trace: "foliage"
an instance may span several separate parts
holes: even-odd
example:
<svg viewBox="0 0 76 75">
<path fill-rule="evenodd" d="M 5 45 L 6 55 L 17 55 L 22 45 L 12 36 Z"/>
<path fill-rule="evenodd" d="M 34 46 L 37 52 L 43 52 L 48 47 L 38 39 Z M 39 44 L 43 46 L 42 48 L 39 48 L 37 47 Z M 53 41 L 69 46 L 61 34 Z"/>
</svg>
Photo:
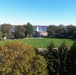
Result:
<svg viewBox="0 0 76 75">
<path fill-rule="evenodd" d="M 12 31 L 11 31 L 13 27 L 11 26 L 13 25 L 7 24 L 3 24 L 1 25 L 2 29 L 3 36 L 7 36 L 5 37 L 10 38 L 13 36 Z"/>
<path fill-rule="evenodd" d="M 47 45 L 47 50 L 48 50 L 45 55 L 45 57 L 47 61 L 48 66 L 47 66 L 49 74 L 50 75 L 50 74 L 54 74 L 55 71 L 56 73 L 55 68 L 56 64 L 53 62 L 55 62 L 55 58 L 54 55 L 56 55 L 54 52 L 53 48 L 55 48 L 55 46 L 53 42 L 52 41 L 49 45 L 48 47 Z M 56 56 L 56 58 L 57 58 L 57 57 Z"/>
<path fill-rule="evenodd" d="M 47 67 L 46 62 L 43 56 L 38 55 L 34 54 L 36 53 L 33 47 L 30 46 L 24 43 L 17 41 L 7 41 L 5 45 L 0 45 L 0 75 L 39 75 L 40 72 L 40 75 L 48 75 L 46 74 L 47 72 Z"/>
<path fill-rule="evenodd" d="M 27 37 L 31 37 L 33 35 L 34 31 L 34 30 L 33 26 L 29 23 L 27 23 L 26 30 Z"/>
<path fill-rule="evenodd" d="M 66 59 L 68 48 L 65 42 L 63 42 L 59 48 L 55 47 L 54 43 L 52 41 L 49 45 L 48 47 L 47 45 L 47 50 L 48 50 L 45 55 L 45 57 L 48 63 L 47 62 L 48 65 L 49 75 L 51 74 L 54 75 L 65 75 L 66 73 L 66 61 L 65 63 Z"/>
<path fill-rule="evenodd" d="M 49 25 L 47 29 L 48 35 L 50 37 L 54 35 L 56 30 L 56 26 L 54 25 Z"/>
<path fill-rule="evenodd" d="M 66 62 L 67 57 L 68 47 L 65 41 L 64 41 L 59 48 L 59 74 L 62 75 L 67 75 Z"/>
<path fill-rule="evenodd" d="M 26 24 L 28 25 L 21 25 L 15 26 L 15 30 L 14 35 L 15 33 L 15 38 L 23 38 L 27 36 L 27 37 L 31 37 L 32 36 L 34 31 L 33 26 L 29 23 Z"/>
<path fill-rule="evenodd" d="M 76 36 L 76 26 L 72 25 L 65 26 L 61 24 L 59 26 L 51 25 L 49 25 L 47 29 L 48 35 L 48 37 L 59 37 L 62 38 L 60 37 L 65 38 L 74 38 L 75 40 Z"/>
<path fill-rule="evenodd" d="M 0 25 L 0 38 L 2 38 L 2 29 Z"/>
<path fill-rule="evenodd" d="M 40 55 L 37 55 L 33 60 L 31 67 L 32 65 L 32 67 L 30 71 L 32 72 L 29 72 L 29 75 L 47 75 L 48 73 L 47 71 L 47 67 L 46 62 L 44 57 Z M 43 64 L 43 62 L 44 62 L 44 63 Z M 46 69 L 46 70 L 45 71 L 45 69 Z M 35 71 L 35 72 L 34 73 L 34 71 Z"/>
<path fill-rule="evenodd" d="M 66 37 L 67 34 L 67 30 L 65 26 L 63 25 L 59 25 L 56 30 L 56 34 L 57 32 L 56 36 L 59 37 Z"/>
<path fill-rule="evenodd" d="M 25 36 L 25 29 L 23 25 L 22 26 L 20 25 L 16 26 L 15 27 L 15 34 L 14 32 L 15 38 L 24 38 Z"/>
<path fill-rule="evenodd" d="M 74 75 L 76 75 L 76 41 L 75 41 L 68 52 L 67 59 L 66 63 L 67 61 L 67 66 L 68 74 L 71 75 L 69 74 Z"/>
<path fill-rule="evenodd" d="M 72 36 L 73 37 L 76 31 L 75 28 L 76 27 L 72 25 L 68 25 L 70 26 L 67 26 L 67 30 L 68 30 L 67 34 L 68 36 Z"/>
<path fill-rule="evenodd" d="M 5 23 L 0 26 L 2 27 L 2 33 L 0 32 L 1 35 L 3 35 L 3 36 L 7 36 L 7 38 L 13 38 L 14 36 L 13 36 L 15 34 L 15 38 L 33 37 L 32 36 L 38 36 L 39 32 L 38 32 L 38 34 L 36 32 L 34 32 L 34 27 L 32 26 L 32 24 L 28 23 L 26 25 L 24 24 L 24 25 L 18 25 L 18 27 L 10 24 L 6 24 Z M 59 26 L 56 26 L 56 25 L 49 25 L 48 27 L 46 27 L 47 28 L 47 32 L 48 32 L 48 37 L 57 37 L 57 38 L 73 38 L 74 39 L 76 38 L 76 26 L 73 25 L 67 25 L 67 26 L 65 26 L 61 24 Z M 35 35 L 33 34 L 36 33 Z M 19 29 L 18 28 L 19 27 Z M 20 31 L 19 31 L 20 30 Z"/>
</svg>

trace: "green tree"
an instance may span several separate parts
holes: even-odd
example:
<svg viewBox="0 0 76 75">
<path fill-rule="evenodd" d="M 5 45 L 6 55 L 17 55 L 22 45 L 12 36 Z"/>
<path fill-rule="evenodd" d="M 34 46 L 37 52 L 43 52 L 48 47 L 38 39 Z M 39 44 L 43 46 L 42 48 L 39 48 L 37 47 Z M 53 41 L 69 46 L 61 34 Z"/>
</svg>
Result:
<svg viewBox="0 0 76 75">
<path fill-rule="evenodd" d="M 15 26 L 15 30 L 14 35 L 15 33 L 15 38 L 24 38 L 25 36 L 25 29 L 23 25 L 17 25 L 19 26 Z"/>
<path fill-rule="evenodd" d="M 67 31 L 66 27 L 64 25 L 60 24 L 61 25 L 57 26 L 57 28 L 56 32 L 58 37 L 66 37 Z"/>
<path fill-rule="evenodd" d="M 2 29 L 0 25 L 0 38 L 2 38 Z"/>
<path fill-rule="evenodd" d="M 3 24 L 1 25 L 2 29 L 3 36 L 7 36 L 5 37 L 10 38 L 13 36 L 11 29 L 12 31 L 13 26 L 10 24 Z"/>
<path fill-rule="evenodd" d="M 34 31 L 34 30 L 33 26 L 29 23 L 27 23 L 26 30 L 27 37 L 31 37 L 33 35 Z"/>
<path fill-rule="evenodd" d="M 52 41 L 49 45 L 48 47 L 47 45 L 47 51 L 45 57 L 48 63 L 47 62 L 48 65 L 49 75 L 52 75 L 50 74 L 55 75 L 66 75 L 67 74 L 66 67 L 66 60 L 68 48 L 65 42 L 63 42 L 59 48 L 55 47 L 54 43 Z"/>
<path fill-rule="evenodd" d="M 49 25 L 47 29 L 48 35 L 49 37 L 54 35 L 56 31 L 56 26 L 54 25 Z"/>
<path fill-rule="evenodd" d="M 53 42 L 51 42 L 47 47 L 47 51 L 45 55 L 46 61 L 47 59 L 47 65 L 49 66 L 47 66 L 49 74 L 50 75 L 55 75 L 56 73 L 56 68 L 58 68 L 58 65 L 56 64 L 58 64 L 56 60 L 58 57 L 57 52 L 54 50 L 52 49 L 56 47 L 55 46 Z"/>
<path fill-rule="evenodd" d="M 66 62 L 67 57 L 68 47 L 65 41 L 64 41 L 59 48 L 59 75 L 67 75 Z"/>
<path fill-rule="evenodd" d="M 75 26 L 71 25 L 68 25 L 67 28 L 67 33 L 68 37 L 69 37 L 73 38 L 75 34 L 76 30 L 75 31 Z"/>
<path fill-rule="evenodd" d="M 76 75 L 76 41 L 75 41 L 68 52 L 67 60 L 66 63 L 67 61 L 67 65 L 68 75 L 72 74 L 70 75 Z"/>
<path fill-rule="evenodd" d="M 23 26 L 25 30 L 25 31 L 24 34 L 25 32 L 25 37 L 27 37 L 27 32 L 26 31 L 27 25 L 24 24 Z"/>
</svg>

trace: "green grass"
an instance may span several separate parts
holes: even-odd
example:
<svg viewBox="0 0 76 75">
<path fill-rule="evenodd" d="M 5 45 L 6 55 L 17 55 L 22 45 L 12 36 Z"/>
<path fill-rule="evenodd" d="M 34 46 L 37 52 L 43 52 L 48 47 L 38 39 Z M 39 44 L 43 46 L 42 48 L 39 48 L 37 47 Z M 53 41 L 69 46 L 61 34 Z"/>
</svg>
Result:
<svg viewBox="0 0 76 75">
<path fill-rule="evenodd" d="M 18 40 L 28 44 L 32 46 L 39 47 L 39 48 L 42 47 L 47 47 L 47 44 L 48 46 L 50 42 L 53 41 L 54 42 L 56 46 L 60 46 L 61 43 L 65 40 L 68 46 L 71 46 L 73 42 L 73 40 L 69 39 L 64 39 L 52 38 L 40 38 L 42 39 L 36 38 L 26 38 L 28 39 L 24 38 L 26 39 L 18 39 Z M 0 41 L 0 44 L 4 44 L 4 41 Z"/>
<path fill-rule="evenodd" d="M 28 44 L 32 46 L 39 47 L 47 47 L 47 44 L 48 46 L 50 42 L 53 41 L 54 42 L 56 46 L 60 46 L 61 43 L 65 40 L 68 46 L 71 46 L 73 42 L 73 40 L 69 39 L 63 39 L 51 38 L 44 38 L 40 39 L 20 39 L 20 41 L 21 41 Z"/>
</svg>

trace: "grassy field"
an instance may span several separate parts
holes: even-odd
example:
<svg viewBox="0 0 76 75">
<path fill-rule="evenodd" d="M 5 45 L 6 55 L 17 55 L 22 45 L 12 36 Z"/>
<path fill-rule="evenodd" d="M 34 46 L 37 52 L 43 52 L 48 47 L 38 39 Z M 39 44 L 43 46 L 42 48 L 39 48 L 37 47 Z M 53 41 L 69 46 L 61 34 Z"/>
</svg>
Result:
<svg viewBox="0 0 76 75">
<path fill-rule="evenodd" d="M 47 44 L 48 46 L 50 42 L 53 41 L 54 42 L 56 46 L 60 46 L 61 43 L 65 40 L 68 46 L 71 46 L 73 42 L 73 40 L 69 39 L 63 39 L 51 38 L 26 38 L 24 39 L 18 39 L 18 40 L 28 44 L 32 46 L 39 47 L 39 48 L 42 47 L 47 47 Z M 0 44 L 4 44 L 4 41 L 0 41 Z"/>
<path fill-rule="evenodd" d="M 68 46 L 71 46 L 73 42 L 73 40 L 69 39 L 63 39 L 51 38 L 40 38 L 42 39 L 37 38 L 33 39 L 35 38 L 30 39 L 32 38 L 28 39 L 19 39 L 19 40 L 32 46 L 39 47 L 39 48 L 42 47 L 47 47 L 47 44 L 48 46 L 50 42 L 53 41 L 54 42 L 56 46 L 60 46 L 61 43 L 65 40 Z"/>
</svg>

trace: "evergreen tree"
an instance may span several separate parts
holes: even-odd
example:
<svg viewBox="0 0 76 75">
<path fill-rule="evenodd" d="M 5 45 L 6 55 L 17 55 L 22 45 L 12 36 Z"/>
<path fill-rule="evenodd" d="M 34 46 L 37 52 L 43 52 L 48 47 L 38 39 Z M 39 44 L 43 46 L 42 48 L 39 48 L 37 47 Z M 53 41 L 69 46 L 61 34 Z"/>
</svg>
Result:
<svg viewBox="0 0 76 75">
<path fill-rule="evenodd" d="M 59 59 L 59 75 L 66 75 L 67 74 L 66 65 L 67 54 L 68 48 L 65 41 L 64 41 L 59 48 L 59 57 L 58 55 Z"/>
<path fill-rule="evenodd" d="M 53 42 L 51 42 L 47 47 L 47 51 L 45 57 L 47 61 L 48 66 L 47 66 L 49 74 L 50 75 L 57 75 L 58 67 L 59 66 L 58 63 L 58 51 L 53 49 L 55 48 L 55 46 Z"/>
<path fill-rule="evenodd" d="M 76 75 L 76 41 L 75 41 L 68 52 L 67 60 L 66 63 L 67 61 L 67 66 L 68 74 L 71 75 L 69 74 L 74 75 Z"/>
<path fill-rule="evenodd" d="M 48 47 L 47 45 L 47 49 L 48 51 L 46 53 L 45 57 L 48 63 L 47 62 L 48 66 L 48 68 L 47 66 L 49 73 L 49 75 L 63 75 L 67 74 L 66 65 L 66 61 L 68 48 L 65 41 L 64 41 L 59 48 L 56 48 L 53 42 L 52 41 Z"/>
</svg>

